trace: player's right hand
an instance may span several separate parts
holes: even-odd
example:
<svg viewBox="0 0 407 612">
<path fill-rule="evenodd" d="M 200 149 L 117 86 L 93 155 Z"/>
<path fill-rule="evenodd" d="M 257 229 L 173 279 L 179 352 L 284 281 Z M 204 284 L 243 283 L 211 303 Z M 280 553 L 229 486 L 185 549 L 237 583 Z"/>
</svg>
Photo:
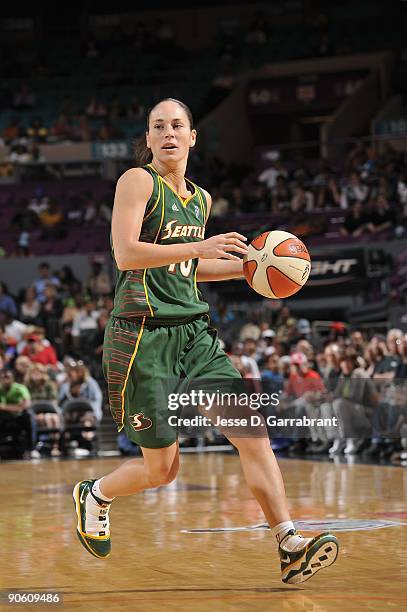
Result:
<svg viewBox="0 0 407 612">
<path fill-rule="evenodd" d="M 197 243 L 198 251 L 198 257 L 204 259 L 216 259 L 221 258 L 235 260 L 240 260 L 240 258 L 232 254 L 231 251 L 245 255 L 248 251 L 247 245 L 242 241 L 248 240 L 244 236 L 236 232 L 228 232 L 230 233 L 220 234 L 207 239 L 201 242 Z"/>
</svg>

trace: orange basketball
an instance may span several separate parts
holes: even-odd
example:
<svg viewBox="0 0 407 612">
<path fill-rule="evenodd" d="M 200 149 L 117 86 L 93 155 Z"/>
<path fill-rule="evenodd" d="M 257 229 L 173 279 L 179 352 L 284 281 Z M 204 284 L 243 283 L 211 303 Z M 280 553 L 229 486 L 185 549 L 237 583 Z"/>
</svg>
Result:
<svg viewBox="0 0 407 612">
<path fill-rule="evenodd" d="M 258 293 L 266 297 L 274 299 L 286 298 L 298 292 L 308 279 L 311 268 L 310 256 L 306 247 L 295 235 L 284 231 L 277 230 L 264 232 L 255 238 L 248 247 L 249 251 L 244 257 L 243 269 L 248 284 Z"/>
</svg>

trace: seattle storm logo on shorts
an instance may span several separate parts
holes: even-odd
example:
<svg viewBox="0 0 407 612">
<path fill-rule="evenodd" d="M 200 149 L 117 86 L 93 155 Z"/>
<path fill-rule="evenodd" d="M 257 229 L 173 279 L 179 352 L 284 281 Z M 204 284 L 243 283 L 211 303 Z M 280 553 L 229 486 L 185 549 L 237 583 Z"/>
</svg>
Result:
<svg viewBox="0 0 407 612">
<path fill-rule="evenodd" d="M 131 426 L 132 426 L 134 430 L 139 431 L 143 430 L 148 429 L 153 426 L 152 425 L 152 420 L 149 418 L 144 416 L 144 413 L 141 412 L 134 415 L 129 416 Z"/>
</svg>

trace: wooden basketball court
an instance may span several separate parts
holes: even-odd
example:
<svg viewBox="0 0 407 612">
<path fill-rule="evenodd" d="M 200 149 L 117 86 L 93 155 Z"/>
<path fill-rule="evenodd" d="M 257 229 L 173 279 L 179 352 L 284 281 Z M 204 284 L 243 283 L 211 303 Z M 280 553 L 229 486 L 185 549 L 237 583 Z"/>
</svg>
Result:
<svg viewBox="0 0 407 612">
<path fill-rule="evenodd" d="M 125 460 L 121 458 L 7 463 L 1 465 L 1 589 L 60 591 L 64 596 L 64 610 L 96 610 L 199 611 L 272 610 L 321 612 L 327 610 L 407 610 L 407 469 L 367 465 L 349 465 L 287 459 L 280 461 L 294 518 L 308 521 L 341 519 L 342 528 L 353 527 L 353 531 L 336 532 L 342 545 L 336 565 L 321 572 L 302 586 L 284 585 L 280 580 L 276 545 L 268 531 L 260 529 L 241 531 L 185 532 L 196 529 L 246 527 L 265 522 L 263 517 L 245 485 L 237 456 L 232 454 L 207 453 L 182 455 L 182 466 L 177 480 L 167 487 L 115 501 L 111 511 L 112 533 L 112 555 L 105 561 L 90 557 L 77 540 L 71 490 L 77 480 L 89 477 L 99 477 Z M 51 609 L 47 606 L 18 605 L 17 609 Z M 380 527 L 387 521 L 394 522 L 396 526 Z M 11 609 L 4 603 L 1 609 Z"/>
</svg>

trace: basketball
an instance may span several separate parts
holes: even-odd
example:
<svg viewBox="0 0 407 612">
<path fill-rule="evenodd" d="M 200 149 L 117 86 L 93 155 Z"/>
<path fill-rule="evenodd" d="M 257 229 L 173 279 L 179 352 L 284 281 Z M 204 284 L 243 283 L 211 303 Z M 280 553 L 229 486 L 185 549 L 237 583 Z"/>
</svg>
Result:
<svg viewBox="0 0 407 612">
<path fill-rule="evenodd" d="M 286 298 L 298 292 L 306 282 L 309 276 L 311 268 L 310 256 L 306 247 L 296 236 L 285 231 L 276 230 L 264 232 L 255 238 L 249 246 L 249 251 L 244 257 L 243 269 L 247 282 L 257 293 L 272 299 Z"/>
</svg>

